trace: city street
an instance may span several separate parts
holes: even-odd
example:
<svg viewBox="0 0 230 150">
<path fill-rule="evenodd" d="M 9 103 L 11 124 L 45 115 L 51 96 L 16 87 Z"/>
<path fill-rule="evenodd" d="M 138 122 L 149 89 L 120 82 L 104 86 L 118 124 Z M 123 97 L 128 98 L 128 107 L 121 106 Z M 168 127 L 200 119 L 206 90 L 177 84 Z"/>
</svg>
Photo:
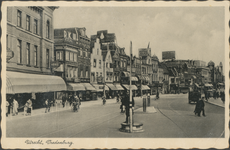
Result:
<svg viewBox="0 0 230 150">
<path fill-rule="evenodd" d="M 140 133 L 128 133 L 120 132 L 119 129 L 121 126 L 120 124 L 125 121 L 125 114 L 120 113 L 120 104 L 115 102 L 115 100 L 107 100 L 106 106 L 103 106 L 101 101 L 91 101 L 83 102 L 79 112 L 72 112 L 70 109 L 26 117 L 28 116 L 12 119 L 7 118 L 6 127 L 6 137 L 42 137 L 46 138 L 50 137 L 75 138 L 108 138 L 128 137 L 139 138 L 137 137 L 146 138 L 180 138 L 184 137 L 191 138 L 209 138 L 207 137 L 215 138 L 224 137 L 224 108 L 207 103 L 205 103 L 205 109 L 206 117 L 199 117 L 194 115 L 195 104 L 188 104 L 187 94 L 168 94 L 166 95 L 160 95 L 160 99 L 155 100 L 155 96 L 151 96 L 151 106 L 154 106 L 156 112 L 146 113 L 139 111 L 134 114 L 134 121 L 137 122 L 143 123 L 144 132 Z M 135 110 L 142 108 L 142 100 L 139 98 L 135 98 Z"/>
</svg>

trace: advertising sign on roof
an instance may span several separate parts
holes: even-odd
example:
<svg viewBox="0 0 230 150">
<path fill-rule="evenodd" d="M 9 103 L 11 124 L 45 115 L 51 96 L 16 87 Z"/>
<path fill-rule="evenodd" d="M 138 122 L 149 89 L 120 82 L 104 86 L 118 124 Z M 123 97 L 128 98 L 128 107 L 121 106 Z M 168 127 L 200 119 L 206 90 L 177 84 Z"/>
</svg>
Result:
<svg viewBox="0 0 230 150">
<path fill-rule="evenodd" d="M 162 60 L 169 59 L 175 59 L 175 51 L 163 51 L 162 54 Z"/>
</svg>

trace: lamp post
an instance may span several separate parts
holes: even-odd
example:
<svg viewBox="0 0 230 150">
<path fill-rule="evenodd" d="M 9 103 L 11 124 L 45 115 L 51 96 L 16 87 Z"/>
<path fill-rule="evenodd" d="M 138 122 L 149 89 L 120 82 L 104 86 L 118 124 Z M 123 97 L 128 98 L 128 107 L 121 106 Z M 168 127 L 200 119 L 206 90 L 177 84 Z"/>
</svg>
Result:
<svg viewBox="0 0 230 150">
<path fill-rule="evenodd" d="M 130 42 L 130 83 L 129 87 L 130 93 L 130 101 L 129 105 L 130 109 L 130 115 L 129 113 L 130 119 L 130 131 L 131 133 L 133 129 L 132 128 L 132 124 L 133 120 L 132 116 L 133 118 L 132 113 L 132 91 L 131 87 L 132 81 L 131 83 L 132 71 L 132 42 Z"/>
</svg>

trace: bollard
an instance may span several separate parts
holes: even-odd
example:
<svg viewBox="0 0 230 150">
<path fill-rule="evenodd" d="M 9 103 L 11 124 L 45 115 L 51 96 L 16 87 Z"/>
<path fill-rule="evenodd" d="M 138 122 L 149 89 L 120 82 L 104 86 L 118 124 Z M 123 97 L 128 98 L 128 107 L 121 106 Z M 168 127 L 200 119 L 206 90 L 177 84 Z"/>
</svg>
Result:
<svg viewBox="0 0 230 150">
<path fill-rule="evenodd" d="M 144 95 L 143 100 L 143 112 L 146 112 L 146 97 Z"/>
<path fill-rule="evenodd" d="M 148 106 L 150 106 L 150 96 L 147 97 L 148 101 L 147 99 L 148 103 Z"/>
</svg>

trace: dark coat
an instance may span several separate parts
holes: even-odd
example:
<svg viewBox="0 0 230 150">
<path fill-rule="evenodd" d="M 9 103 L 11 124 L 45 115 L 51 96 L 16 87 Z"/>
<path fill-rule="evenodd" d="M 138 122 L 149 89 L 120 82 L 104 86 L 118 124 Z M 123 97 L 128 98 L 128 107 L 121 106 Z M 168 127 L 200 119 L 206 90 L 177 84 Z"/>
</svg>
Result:
<svg viewBox="0 0 230 150">
<path fill-rule="evenodd" d="M 125 95 L 124 98 L 124 102 L 126 113 L 126 115 L 130 116 L 129 115 L 129 109 L 130 111 L 129 107 L 129 102 L 130 104 L 129 100 L 130 102 L 129 95 Z M 135 105 L 134 99 L 132 96 L 132 100 L 131 104 L 132 102 L 132 107 L 136 106 Z"/>
</svg>

